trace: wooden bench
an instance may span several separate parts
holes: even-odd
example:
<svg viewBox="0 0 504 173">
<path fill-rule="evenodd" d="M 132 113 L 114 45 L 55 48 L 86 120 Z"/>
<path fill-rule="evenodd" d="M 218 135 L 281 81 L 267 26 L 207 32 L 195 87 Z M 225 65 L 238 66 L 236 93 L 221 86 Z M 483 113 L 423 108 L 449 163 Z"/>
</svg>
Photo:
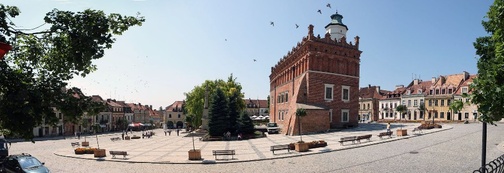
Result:
<svg viewBox="0 0 504 173">
<path fill-rule="evenodd" d="M 340 142 L 339 140 L 340 145 L 343 145 L 343 141 L 344 142 L 352 141 L 352 145 L 354 143 L 357 138 L 356 136 L 352 136 L 350 137 L 346 137 L 340 138 Z"/>
<path fill-rule="evenodd" d="M 361 140 L 368 139 L 366 140 L 370 141 L 370 138 L 373 136 L 370 134 L 367 135 L 357 136 L 356 141 L 357 139 L 357 142 L 361 143 L 360 139 Z"/>
<path fill-rule="evenodd" d="M 217 160 L 217 156 L 220 155 L 230 155 L 232 156 L 232 160 L 233 158 L 234 160 L 235 150 L 212 150 L 213 154 L 214 155 L 216 160 Z"/>
<path fill-rule="evenodd" d="M 110 138 L 110 140 L 114 142 L 122 139 L 119 137 L 113 137 L 115 138 Z"/>
<path fill-rule="evenodd" d="M 288 144 L 284 145 L 274 145 L 270 147 L 270 151 L 274 152 L 273 153 L 274 155 L 276 153 L 274 153 L 275 151 L 280 150 L 288 150 L 286 151 L 290 152 L 290 148 Z"/>
<path fill-rule="evenodd" d="M 389 136 L 387 137 L 391 138 L 391 135 L 394 133 L 391 131 L 389 132 L 383 132 L 378 134 L 378 138 L 379 136 L 381 140 L 383 136 Z"/>
<path fill-rule="evenodd" d="M 128 155 L 126 151 L 109 151 L 109 152 L 112 156 L 112 158 L 117 158 L 114 156 L 118 155 L 122 155 L 124 160 L 125 159 L 126 159 L 127 154 Z"/>
<path fill-rule="evenodd" d="M 71 142 L 72 147 L 79 146 L 80 146 L 79 142 Z"/>
</svg>

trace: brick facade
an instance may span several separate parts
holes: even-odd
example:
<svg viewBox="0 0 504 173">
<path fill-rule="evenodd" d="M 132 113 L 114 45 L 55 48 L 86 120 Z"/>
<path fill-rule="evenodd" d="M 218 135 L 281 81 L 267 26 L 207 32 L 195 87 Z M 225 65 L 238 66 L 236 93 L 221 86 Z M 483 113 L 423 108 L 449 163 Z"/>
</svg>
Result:
<svg viewBox="0 0 504 173">
<path fill-rule="evenodd" d="M 310 133 L 324 131 L 334 128 L 358 125 L 359 95 L 359 79 L 360 57 L 361 51 L 358 50 L 359 41 L 359 37 L 355 37 L 354 44 L 346 42 L 346 38 L 332 40 L 330 34 L 326 33 L 324 39 L 319 36 L 315 37 L 313 33 L 313 26 L 310 24 L 308 35 L 299 43 L 271 69 L 270 82 L 270 121 L 278 123 L 281 128 L 281 134 L 298 135 L 298 120 L 295 115 L 297 108 L 305 108 L 308 116 L 302 117 L 302 133 Z M 345 112 L 347 122 L 342 122 L 342 112 Z M 326 99 L 326 87 L 332 93 L 327 95 L 330 99 Z M 343 99 L 344 90 L 349 92 Z"/>
</svg>

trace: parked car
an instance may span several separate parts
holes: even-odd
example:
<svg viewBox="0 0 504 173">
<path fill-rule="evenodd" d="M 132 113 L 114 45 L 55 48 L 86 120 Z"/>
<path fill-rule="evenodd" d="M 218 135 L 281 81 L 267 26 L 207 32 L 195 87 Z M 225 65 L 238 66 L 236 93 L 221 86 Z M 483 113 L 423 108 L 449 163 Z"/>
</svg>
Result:
<svg viewBox="0 0 504 173">
<path fill-rule="evenodd" d="M 45 164 L 29 154 L 23 153 L 24 154 L 12 155 L 8 156 L 2 163 L 1 172 L 4 173 L 50 173 L 49 169 L 43 165 Z"/>
<path fill-rule="evenodd" d="M 277 124 L 278 123 L 268 123 L 267 126 L 267 130 L 268 134 L 277 133 L 279 133 L 280 129 Z"/>
</svg>

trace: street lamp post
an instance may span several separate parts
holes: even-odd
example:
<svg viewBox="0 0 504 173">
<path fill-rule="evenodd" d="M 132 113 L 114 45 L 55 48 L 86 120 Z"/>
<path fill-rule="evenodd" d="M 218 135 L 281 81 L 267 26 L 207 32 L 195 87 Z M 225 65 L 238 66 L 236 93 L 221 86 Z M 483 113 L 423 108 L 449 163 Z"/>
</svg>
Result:
<svg viewBox="0 0 504 173">
<path fill-rule="evenodd" d="M 0 60 L 2 60 L 4 56 L 8 51 L 12 49 L 12 48 L 9 44 L 1 42 L 0 43 Z"/>
</svg>

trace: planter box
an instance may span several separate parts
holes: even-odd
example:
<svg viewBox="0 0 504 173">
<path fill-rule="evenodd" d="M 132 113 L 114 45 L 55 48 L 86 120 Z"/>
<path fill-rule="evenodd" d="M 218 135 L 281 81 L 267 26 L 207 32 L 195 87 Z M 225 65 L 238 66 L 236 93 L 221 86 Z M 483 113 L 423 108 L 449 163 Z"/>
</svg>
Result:
<svg viewBox="0 0 504 173">
<path fill-rule="evenodd" d="M 189 160 L 202 160 L 201 155 L 201 150 L 189 150 L 188 153 L 189 156 Z"/>
<path fill-rule="evenodd" d="M 106 157 L 106 150 L 104 149 L 96 149 L 94 152 L 94 157 Z"/>
<path fill-rule="evenodd" d="M 405 129 L 401 129 L 397 130 L 397 136 L 407 136 L 407 130 Z"/>
<path fill-rule="evenodd" d="M 88 147 L 89 146 L 89 142 L 82 142 L 81 145 L 85 147 Z"/>
<path fill-rule="evenodd" d="M 309 147 L 309 144 L 307 143 L 296 143 L 294 144 L 295 146 L 295 150 L 299 152 L 304 152 L 308 151 Z"/>
</svg>

